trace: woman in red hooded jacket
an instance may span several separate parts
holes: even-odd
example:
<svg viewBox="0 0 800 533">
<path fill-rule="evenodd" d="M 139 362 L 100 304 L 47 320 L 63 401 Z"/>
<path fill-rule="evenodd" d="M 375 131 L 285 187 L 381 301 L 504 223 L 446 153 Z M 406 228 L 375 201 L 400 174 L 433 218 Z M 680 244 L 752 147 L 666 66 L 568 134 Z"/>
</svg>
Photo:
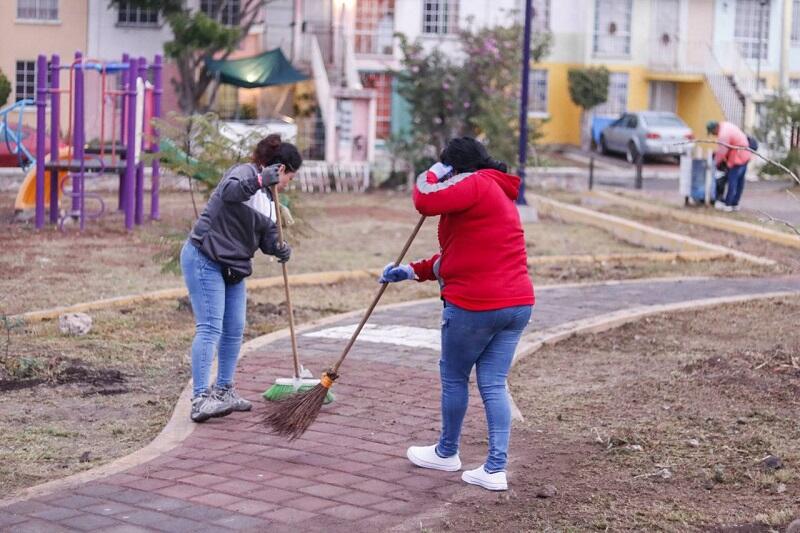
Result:
<svg viewBox="0 0 800 533">
<path fill-rule="evenodd" d="M 459 446 L 460 434 L 468 402 L 468 382 L 472 368 L 476 366 L 477 382 L 486 413 L 489 436 L 488 458 L 484 464 L 462 474 L 463 481 L 492 490 L 507 490 L 506 469 L 511 420 L 506 378 L 521 334 L 529 322 L 534 302 L 533 287 L 528 274 L 524 233 L 515 204 L 521 179 L 507 173 L 506 165 L 491 158 L 482 143 L 468 137 L 450 140 L 435 166 L 417 178 L 413 194 L 414 205 L 422 215 L 440 217 L 438 232 L 441 251 L 430 258 L 399 266 L 387 265 L 379 281 L 390 282 L 414 279 L 419 281 L 438 280 L 445 307 L 442 314 L 442 349 L 440 362 L 442 423 L 440 439 L 436 445 L 410 447 L 407 452 L 408 459 L 417 466 L 448 471 L 460 471 Z"/>
</svg>

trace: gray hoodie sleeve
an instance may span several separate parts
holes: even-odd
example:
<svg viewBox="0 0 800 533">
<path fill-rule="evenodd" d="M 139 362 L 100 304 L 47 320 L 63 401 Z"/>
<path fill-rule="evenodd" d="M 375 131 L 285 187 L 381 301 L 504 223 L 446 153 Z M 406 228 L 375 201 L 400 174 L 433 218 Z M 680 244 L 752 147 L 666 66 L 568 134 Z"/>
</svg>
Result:
<svg viewBox="0 0 800 533">
<path fill-rule="evenodd" d="M 238 203 L 246 201 L 260 189 L 259 183 L 258 174 L 253 166 L 245 164 L 234 167 L 224 179 L 220 189 L 220 194 L 223 201 L 229 203 Z"/>
</svg>

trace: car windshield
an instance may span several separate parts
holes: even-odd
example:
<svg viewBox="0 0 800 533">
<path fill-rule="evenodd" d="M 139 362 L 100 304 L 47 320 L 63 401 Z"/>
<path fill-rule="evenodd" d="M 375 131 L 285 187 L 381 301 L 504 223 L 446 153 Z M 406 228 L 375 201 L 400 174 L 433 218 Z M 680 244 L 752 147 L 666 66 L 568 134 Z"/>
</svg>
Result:
<svg viewBox="0 0 800 533">
<path fill-rule="evenodd" d="M 682 120 L 676 116 L 666 115 L 655 115 L 653 116 L 644 116 L 643 118 L 647 125 L 651 127 L 686 127 Z"/>
</svg>

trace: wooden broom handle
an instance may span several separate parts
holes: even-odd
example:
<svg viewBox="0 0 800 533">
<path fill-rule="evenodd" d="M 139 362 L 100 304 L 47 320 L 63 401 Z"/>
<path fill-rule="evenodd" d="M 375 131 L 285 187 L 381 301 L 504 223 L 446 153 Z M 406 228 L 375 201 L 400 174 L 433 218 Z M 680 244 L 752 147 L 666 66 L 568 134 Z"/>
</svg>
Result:
<svg viewBox="0 0 800 533">
<path fill-rule="evenodd" d="M 294 378 L 300 378 L 300 365 L 294 324 L 293 309 L 290 293 L 287 267 L 286 262 L 281 263 L 288 313 L 288 318 L 293 357 L 294 373 Z M 277 185 L 272 185 L 271 190 L 276 210 L 276 218 L 278 229 L 279 240 L 283 243 L 285 242 L 283 236 L 281 209 L 277 187 Z"/>
<path fill-rule="evenodd" d="M 338 373 L 339 367 L 343 362 L 380 299 L 388 286 L 388 282 L 384 282 L 371 303 L 361 321 L 352 335 L 341 356 L 332 369 L 334 374 Z M 394 264 L 395 267 L 401 263 L 411 245 L 422 226 L 426 217 L 422 215 L 408 239 Z"/>
</svg>

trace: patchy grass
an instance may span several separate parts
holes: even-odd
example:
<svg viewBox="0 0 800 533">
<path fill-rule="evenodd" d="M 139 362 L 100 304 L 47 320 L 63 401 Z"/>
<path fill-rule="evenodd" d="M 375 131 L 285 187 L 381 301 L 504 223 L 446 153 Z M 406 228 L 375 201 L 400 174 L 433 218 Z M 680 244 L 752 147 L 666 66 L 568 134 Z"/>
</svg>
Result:
<svg viewBox="0 0 800 533">
<path fill-rule="evenodd" d="M 500 522 L 508 531 L 733 531 L 724 527 L 744 526 L 736 531 L 765 531 L 783 528 L 800 514 L 798 503 L 800 452 L 797 414 L 800 410 L 800 330 L 797 326 L 800 298 L 790 298 L 724 306 L 707 310 L 657 316 L 604 333 L 580 336 L 541 350 L 518 364 L 510 378 L 512 393 L 526 420 L 515 426 L 510 455 L 510 490 L 507 495 L 465 494 L 445 520 L 432 526 L 435 531 L 487 531 Z M 556 485 L 558 493 L 553 499 L 536 498 L 537 489 L 544 484 Z M 761 462 L 768 454 L 779 456 L 784 466 L 771 470 Z"/>
</svg>

